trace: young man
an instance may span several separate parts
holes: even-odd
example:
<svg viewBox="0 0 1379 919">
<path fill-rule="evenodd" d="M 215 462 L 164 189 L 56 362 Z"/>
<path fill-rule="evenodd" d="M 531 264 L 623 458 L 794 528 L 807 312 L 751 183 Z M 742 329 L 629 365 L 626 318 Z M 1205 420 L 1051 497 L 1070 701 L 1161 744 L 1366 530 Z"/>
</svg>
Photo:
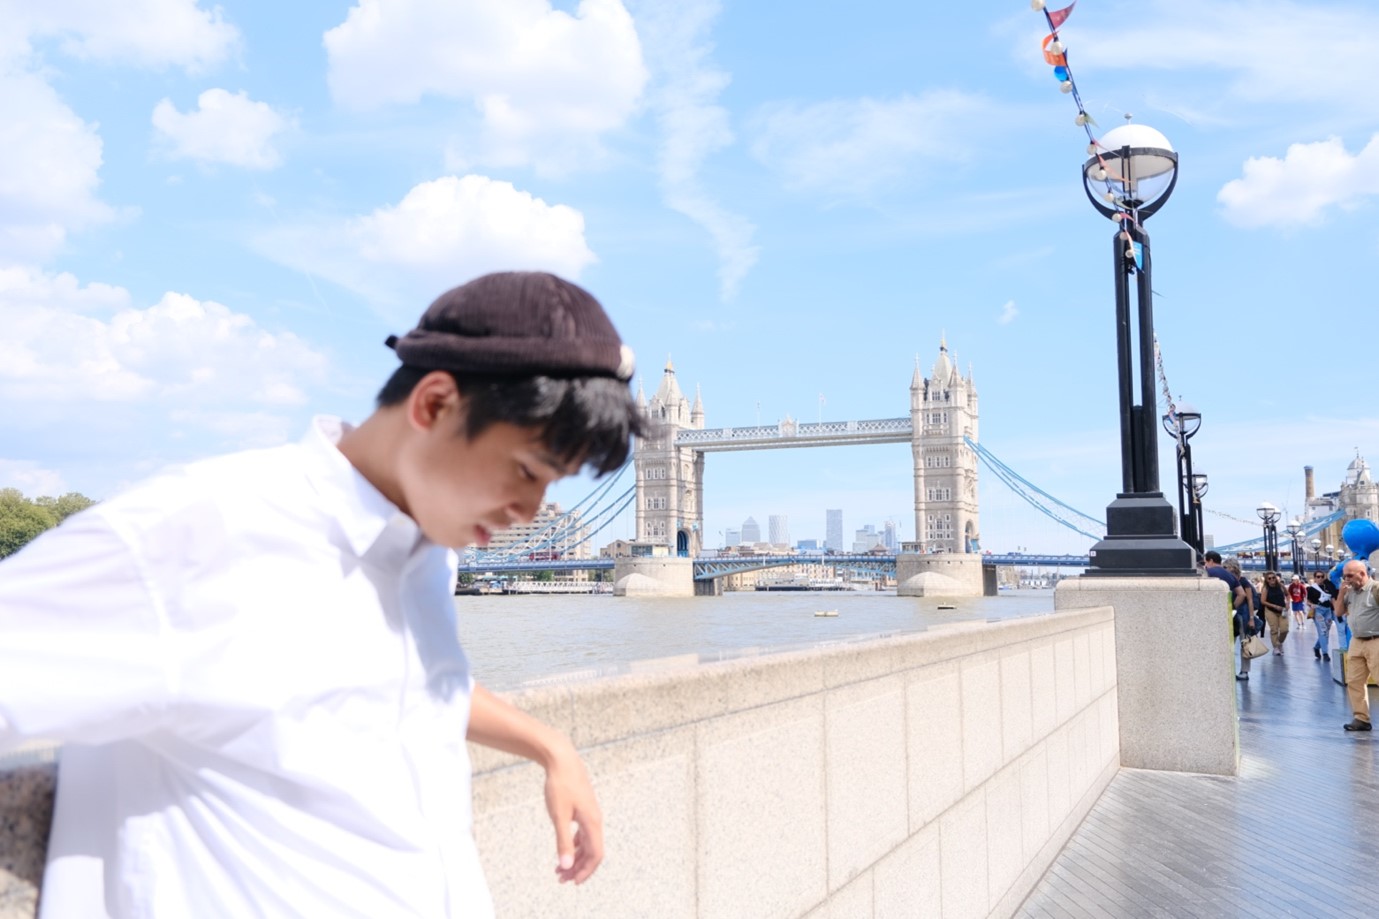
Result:
<svg viewBox="0 0 1379 919">
<path fill-rule="evenodd" d="M 453 600 L 457 546 L 485 543 L 493 531 L 534 517 L 548 484 L 587 465 L 601 475 L 622 465 L 642 421 L 629 392 L 632 358 L 595 299 L 574 285 L 541 272 L 488 275 L 443 295 L 394 347 L 404 364 L 379 394 L 379 409 L 358 427 L 319 417 L 300 444 L 212 459 L 165 474 L 70 519 L 0 565 L 0 751 L 36 738 L 65 742 L 42 900 L 44 917 L 491 916 L 492 909 L 471 834 L 468 740 L 528 757 L 544 767 L 559 881 L 586 881 L 602 859 L 601 813 L 584 766 L 569 740 L 475 684 L 457 635 Z"/>
<path fill-rule="evenodd" d="M 1373 730 L 1367 692 L 1368 681 L 1379 676 L 1379 583 L 1370 578 L 1365 562 L 1356 558 L 1344 563 L 1342 574 L 1343 584 L 1335 601 L 1336 617 L 1348 620 L 1352 635 L 1345 659 L 1345 675 L 1348 694 L 1354 718 L 1343 727 L 1347 732 L 1368 732 Z"/>
</svg>

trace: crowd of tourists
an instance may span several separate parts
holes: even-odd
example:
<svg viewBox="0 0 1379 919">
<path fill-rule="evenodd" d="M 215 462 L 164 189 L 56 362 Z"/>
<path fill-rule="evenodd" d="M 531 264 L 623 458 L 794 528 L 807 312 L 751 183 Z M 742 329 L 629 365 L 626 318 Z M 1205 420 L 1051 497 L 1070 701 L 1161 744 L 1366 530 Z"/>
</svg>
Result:
<svg viewBox="0 0 1379 919">
<path fill-rule="evenodd" d="M 1313 624 L 1312 654 L 1317 662 L 1329 665 L 1333 650 L 1345 655 L 1345 680 L 1354 718 L 1342 727 L 1349 732 L 1372 731 L 1366 686 L 1379 675 L 1379 582 L 1372 578 L 1365 562 L 1354 558 L 1341 567 L 1341 584 L 1337 585 L 1327 573 L 1318 571 L 1306 578 L 1296 573 L 1287 578 L 1277 571 L 1266 571 L 1252 578 L 1244 573 L 1238 561 L 1211 550 L 1204 555 L 1206 574 L 1226 582 L 1232 614 L 1232 635 L 1239 661 L 1236 681 L 1249 681 L 1252 659 L 1270 654 L 1281 656 L 1290 631 L 1302 640 L 1309 622 Z"/>
</svg>

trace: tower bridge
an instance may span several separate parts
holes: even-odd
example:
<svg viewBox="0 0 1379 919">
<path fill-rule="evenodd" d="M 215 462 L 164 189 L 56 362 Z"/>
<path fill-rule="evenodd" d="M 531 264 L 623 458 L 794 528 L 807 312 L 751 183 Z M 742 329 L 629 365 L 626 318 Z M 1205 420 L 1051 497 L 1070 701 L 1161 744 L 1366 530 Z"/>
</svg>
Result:
<svg viewBox="0 0 1379 919">
<path fill-rule="evenodd" d="M 698 390 L 692 404 L 680 388 L 673 364 L 667 361 L 658 389 L 649 400 L 639 385 L 637 401 L 649 420 L 648 432 L 634 446 L 636 542 L 658 550 L 656 558 L 627 561 L 618 589 L 661 594 L 669 582 L 692 583 L 690 568 L 681 575 L 678 564 L 702 555 L 704 524 L 704 470 L 707 453 L 716 452 L 895 443 L 911 443 L 916 541 L 904 544 L 895 564 L 901 595 L 973 595 L 982 592 L 979 556 L 978 457 L 969 444 L 978 440 L 979 401 L 971 370 L 962 375 L 943 342 L 927 378 L 917 363 L 909 387 L 909 416 L 805 424 L 788 417 L 774 425 L 708 428 L 702 398 Z M 641 581 L 624 578 L 640 574 Z"/>
</svg>

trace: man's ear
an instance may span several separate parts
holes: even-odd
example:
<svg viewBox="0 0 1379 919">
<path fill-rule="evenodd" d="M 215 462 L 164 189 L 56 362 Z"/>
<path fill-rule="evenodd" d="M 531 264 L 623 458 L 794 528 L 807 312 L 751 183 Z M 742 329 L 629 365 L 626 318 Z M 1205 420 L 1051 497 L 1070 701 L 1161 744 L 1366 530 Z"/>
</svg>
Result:
<svg viewBox="0 0 1379 919">
<path fill-rule="evenodd" d="M 421 378 L 413 388 L 405 404 L 408 425 L 419 431 L 429 431 L 447 418 L 452 425 L 461 412 L 463 402 L 453 377 L 445 371 L 432 371 Z"/>
</svg>

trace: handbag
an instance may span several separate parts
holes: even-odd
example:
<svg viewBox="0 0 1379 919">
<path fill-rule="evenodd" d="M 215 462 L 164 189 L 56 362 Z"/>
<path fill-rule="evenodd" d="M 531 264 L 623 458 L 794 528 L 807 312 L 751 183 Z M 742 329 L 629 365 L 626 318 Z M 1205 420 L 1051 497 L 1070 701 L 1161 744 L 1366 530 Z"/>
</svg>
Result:
<svg viewBox="0 0 1379 919">
<path fill-rule="evenodd" d="M 1242 656 L 1248 659 L 1252 659 L 1269 654 L 1269 649 L 1266 643 L 1257 635 L 1251 635 L 1245 641 L 1242 647 Z"/>
</svg>

